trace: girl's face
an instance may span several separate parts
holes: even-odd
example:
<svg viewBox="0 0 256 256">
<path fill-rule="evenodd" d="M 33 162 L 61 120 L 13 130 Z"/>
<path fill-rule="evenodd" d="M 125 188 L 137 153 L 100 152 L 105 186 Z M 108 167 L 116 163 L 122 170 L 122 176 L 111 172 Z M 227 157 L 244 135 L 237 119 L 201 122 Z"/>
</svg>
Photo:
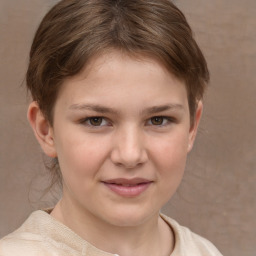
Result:
<svg viewBox="0 0 256 256">
<path fill-rule="evenodd" d="M 187 154 L 192 146 L 197 126 L 201 113 L 200 103 L 196 115 L 195 125 L 191 128 L 186 88 L 184 83 L 174 77 L 158 62 L 152 58 L 143 57 L 136 59 L 117 52 L 111 52 L 95 59 L 91 62 L 90 66 L 78 75 L 65 81 L 58 96 L 54 110 L 54 121 L 53 128 L 50 127 L 46 135 L 51 142 L 45 145 L 41 142 L 46 153 L 51 156 L 57 156 L 63 177 L 63 201 L 67 207 L 75 207 L 85 216 L 91 216 L 112 225 L 125 226 L 134 226 L 144 222 L 157 215 L 160 209 L 173 195 L 181 181 L 185 166 Z"/>
</svg>

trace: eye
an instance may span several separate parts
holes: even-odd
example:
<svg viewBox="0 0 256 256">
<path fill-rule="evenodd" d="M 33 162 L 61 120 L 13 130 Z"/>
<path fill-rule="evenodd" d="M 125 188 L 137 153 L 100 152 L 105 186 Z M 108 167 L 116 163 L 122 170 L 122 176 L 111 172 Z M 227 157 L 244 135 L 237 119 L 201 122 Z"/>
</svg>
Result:
<svg viewBox="0 0 256 256">
<path fill-rule="evenodd" d="M 93 118 L 89 118 L 88 121 L 90 125 L 96 126 L 100 126 L 102 124 L 103 118 L 101 117 L 91 117 Z"/>
<path fill-rule="evenodd" d="M 98 117 L 94 116 L 96 117 L 90 117 L 85 119 L 80 123 L 82 123 L 88 126 L 93 126 L 98 127 L 105 126 L 109 126 L 109 122 L 104 118 L 102 117 Z"/>
<path fill-rule="evenodd" d="M 162 125 L 164 121 L 164 118 L 162 117 L 154 117 L 150 119 L 152 124 L 155 125 Z"/>
<path fill-rule="evenodd" d="M 172 122 L 173 122 L 172 118 L 161 116 L 157 116 L 150 118 L 147 123 L 149 124 L 147 125 L 159 126 L 163 126 L 167 125 Z"/>
</svg>

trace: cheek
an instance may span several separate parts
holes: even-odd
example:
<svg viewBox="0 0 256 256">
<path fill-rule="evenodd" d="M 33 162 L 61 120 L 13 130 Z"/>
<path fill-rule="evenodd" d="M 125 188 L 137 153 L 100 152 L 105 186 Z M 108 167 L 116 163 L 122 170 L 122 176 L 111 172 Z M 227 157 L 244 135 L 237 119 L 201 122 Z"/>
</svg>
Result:
<svg viewBox="0 0 256 256">
<path fill-rule="evenodd" d="M 155 152 L 151 154 L 157 156 L 157 161 L 160 164 L 164 166 L 168 169 L 171 167 L 180 166 L 184 166 L 186 162 L 187 153 L 188 141 L 188 133 L 184 131 L 184 132 L 177 133 L 173 136 L 167 136 L 159 142 L 155 144 L 154 151 Z"/>
<path fill-rule="evenodd" d="M 154 162 L 156 166 L 158 178 L 161 182 L 162 190 L 162 194 L 167 193 L 169 196 L 173 194 L 179 185 L 183 176 L 186 163 L 187 155 L 188 136 L 182 133 L 172 137 L 167 138 L 160 143 L 159 142 L 155 148 L 154 146 L 154 152 L 152 152 L 152 156 L 154 156 Z"/>
<path fill-rule="evenodd" d="M 62 142 L 57 148 L 58 157 L 62 174 L 63 174 L 63 178 L 71 182 L 86 182 L 88 179 L 88 177 L 95 177 L 97 174 L 107 154 L 106 148 L 102 147 L 102 143 L 95 143 L 95 141 L 88 138 L 86 140 L 78 139 L 75 136 L 64 139 L 60 137 L 58 141 Z"/>
</svg>

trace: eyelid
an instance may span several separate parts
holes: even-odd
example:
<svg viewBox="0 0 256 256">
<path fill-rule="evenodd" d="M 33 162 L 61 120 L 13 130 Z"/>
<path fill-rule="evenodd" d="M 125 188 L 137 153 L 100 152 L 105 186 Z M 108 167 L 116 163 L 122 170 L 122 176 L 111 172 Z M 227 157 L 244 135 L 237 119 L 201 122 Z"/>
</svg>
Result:
<svg viewBox="0 0 256 256">
<path fill-rule="evenodd" d="M 101 116 L 90 116 L 86 117 L 80 120 L 79 123 L 86 126 L 90 128 L 97 128 L 95 129 L 103 127 L 110 126 L 109 124 L 111 124 L 110 120 L 108 118 Z M 94 118 L 101 118 L 102 120 L 105 124 L 101 125 L 103 124 L 99 125 L 93 125 L 87 122 L 93 119 Z"/>
<path fill-rule="evenodd" d="M 111 121 L 107 118 L 103 116 L 91 115 L 93 116 L 88 116 L 79 120 L 79 123 L 90 128 L 99 129 L 99 128 L 112 126 L 112 125 Z M 175 117 L 167 116 L 158 115 L 148 118 L 145 123 L 147 125 L 145 126 L 163 127 L 170 125 L 174 123 L 177 123 L 177 119 Z M 103 124 L 97 125 L 93 125 L 87 122 L 93 119 L 94 118 L 101 118 L 103 122 Z M 152 119 L 154 118 L 163 118 L 163 124 L 158 124 L 160 125 L 154 124 L 152 124 Z"/>
<path fill-rule="evenodd" d="M 164 124 L 156 125 L 152 124 L 152 123 L 148 125 L 151 126 L 158 127 L 162 127 L 167 126 L 173 123 L 176 123 L 177 122 L 176 118 L 167 116 L 155 115 L 157 116 L 150 117 L 146 122 L 146 124 L 152 120 L 154 118 L 163 118 L 164 121 L 162 122 L 166 122 Z"/>
</svg>

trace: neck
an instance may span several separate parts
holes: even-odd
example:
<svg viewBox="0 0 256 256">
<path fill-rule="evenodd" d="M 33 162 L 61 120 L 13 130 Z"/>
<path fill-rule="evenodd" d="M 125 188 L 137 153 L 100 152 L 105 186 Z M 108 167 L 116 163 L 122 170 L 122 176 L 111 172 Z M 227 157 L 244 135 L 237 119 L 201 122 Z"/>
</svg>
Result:
<svg viewBox="0 0 256 256">
<path fill-rule="evenodd" d="M 51 215 L 74 231 L 85 240 L 99 249 L 104 251 L 122 256 L 129 256 L 131 255 L 138 256 L 154 255 L 169 256 L 174 248 L 173 235 L 171 229 L 159 215 L 158 213 L 153 216 L 148 220 L 136 226 L 121 226 L 112 225 L 98 218 L 91 213 L 79 210 L 75 205 L 70 206 L 70 205 L 62 199 L 56 206 L 52 212 Z"/>
</svg>

